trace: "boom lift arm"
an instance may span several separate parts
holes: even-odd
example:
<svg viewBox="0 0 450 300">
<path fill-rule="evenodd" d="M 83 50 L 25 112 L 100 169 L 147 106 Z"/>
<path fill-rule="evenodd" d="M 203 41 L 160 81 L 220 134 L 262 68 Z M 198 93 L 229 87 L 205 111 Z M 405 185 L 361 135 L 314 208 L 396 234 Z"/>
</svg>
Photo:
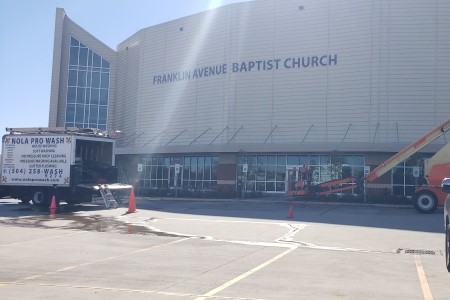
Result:
<svg viewBox="0 0 450 300">
<path fill-rule="evenodd" d="M 450 130 L 450 118 L 445 121 L 430 131 L 408 146 L 381 164 L 365 176 L 365 179 L 370 182 L 374 181 L 403 161 L 416 153 Z"/>
<path fill-rule="evenodd" d="M 364 180 L 370 182 L 374 181 L 403 161 L 419 151 L 434 141 L 445 133 L 450 130 L 450 118 L 449 118 L 433 129 L 405 148 L 382 163 L 364 177 Z M 288 186 L 287 195 L 292 196 L 298 195 L 302 196 L 310 194 L 311 182 L 310 175 L 304 170 L 309 170 L 308 166 L 305 168 L 290 171 L 288 175 Z M 318 195 L 328 195 L 355 188 L 353 185 L 341 186 L 344 184 L 356 183 L 358 182 L 357 178 L 352 177 L 350 178 L 346 178 L 333 180 L 314 185 L 314 189 Z M 294 178 L 297 173 L 298 179 L 294 180 Z"/>
</svg>

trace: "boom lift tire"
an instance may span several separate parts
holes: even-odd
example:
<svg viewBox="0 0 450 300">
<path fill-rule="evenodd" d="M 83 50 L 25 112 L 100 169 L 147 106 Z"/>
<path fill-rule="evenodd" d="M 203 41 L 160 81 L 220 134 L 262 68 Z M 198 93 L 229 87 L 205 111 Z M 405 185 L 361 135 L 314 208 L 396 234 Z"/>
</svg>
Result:
<svg viewBox="0 0 450 300">
<path fill-rule="evenodd" d="M 438 205 L 438 201 L 436 195 L 433 193 L 429 191 L 424 191 L 417 193 L 414 197 L 414 205 L 417 211 L 421 213 L 428 214 L 429 214 L 433 213 L 436 209 Z"/>
</svg>

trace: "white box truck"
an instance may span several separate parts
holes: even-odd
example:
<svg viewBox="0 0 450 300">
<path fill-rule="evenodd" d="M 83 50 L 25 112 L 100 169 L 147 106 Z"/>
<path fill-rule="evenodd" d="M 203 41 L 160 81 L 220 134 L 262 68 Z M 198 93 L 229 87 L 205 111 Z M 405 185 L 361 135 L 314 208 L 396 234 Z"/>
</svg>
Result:
<svg viewBox="0 0 450 300">
<path fill-rule="evenodd" d="M 9 196 L 27 203 L 31 200 L 35 206 L 49 206 L 52 198 L 56 197 L 57 202 L 63 200 L 70 204 L 91 202 L 94 196 L 103 197 L 108 208 L 112 203 L 117 204 L 110 194 L 115 194 L 122 198 L 130 195 L 132 185 L 118 183 L 118 170 L 115 166 L 115 139 L 105 132 L 95 129 L 61 128 L 7 128 L 8 133 L 2 137 L 2 152 L 0 190 L 1 196 Z"/>
</svg>

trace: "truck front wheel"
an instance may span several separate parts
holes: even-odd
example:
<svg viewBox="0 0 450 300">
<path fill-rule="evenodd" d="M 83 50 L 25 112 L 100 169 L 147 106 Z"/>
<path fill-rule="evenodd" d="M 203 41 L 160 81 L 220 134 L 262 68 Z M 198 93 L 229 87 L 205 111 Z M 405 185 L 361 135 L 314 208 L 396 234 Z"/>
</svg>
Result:
<svg viewBox="0 0 450 300">
<path fill-rule="evenodd" d="M 48 196 L 46 192 L 42 190 L 39 190 L 34 192 L 32 198 L 32 202 L 35 206 L 40 207 L 44 207 L 49 205 L 49 200 Z"/>
<path fill-rule="evenodd" d="M 417 211 L 421 213 L 428 214 L 433 213 L 436 209 L 438 204 L 437 197 L 431 192 L 427 191 L 423 191 L 418 193 L 414 196 L 414 205 Z"/>
</svg>

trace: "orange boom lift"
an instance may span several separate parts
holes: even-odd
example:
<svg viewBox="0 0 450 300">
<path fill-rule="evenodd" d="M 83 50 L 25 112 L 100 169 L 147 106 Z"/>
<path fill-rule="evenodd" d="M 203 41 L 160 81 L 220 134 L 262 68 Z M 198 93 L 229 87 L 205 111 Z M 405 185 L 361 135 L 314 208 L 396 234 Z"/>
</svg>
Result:
<svg viewBox="0 0 450 300">
<path fill-rule="evenodd" d="M 442 206 L 447 195 L 440 190 L 440 185 L 443 179 L 450 176 L 450 143 L 448 143 L 429 159 L 425 160 L 425 164 L 424 173 L 427 184 L 417 187 L 414 197 L 414 204 L 416 209 L 422 213 L 432 213 L 436 208 L 438 204 Z M 307 165 L 299 168 L 288 170 L 288 187 L 286 192 L 288 196 L 304 196 L 313 194 L 318 195 L 329 195 L 355 188 L 358 179 L 353 177 L 328 181 L 315 185 L 311 185 L 312 169 Z M 397 165 L 422 149 L 450 130 L 450 118 L 445 121 L 396 154 L 385 161 L 365 176 L 360 182 L 372 182 L 379 178 Z M 344 186 L 341 184 L 349 184 Z"/>
</svg>

